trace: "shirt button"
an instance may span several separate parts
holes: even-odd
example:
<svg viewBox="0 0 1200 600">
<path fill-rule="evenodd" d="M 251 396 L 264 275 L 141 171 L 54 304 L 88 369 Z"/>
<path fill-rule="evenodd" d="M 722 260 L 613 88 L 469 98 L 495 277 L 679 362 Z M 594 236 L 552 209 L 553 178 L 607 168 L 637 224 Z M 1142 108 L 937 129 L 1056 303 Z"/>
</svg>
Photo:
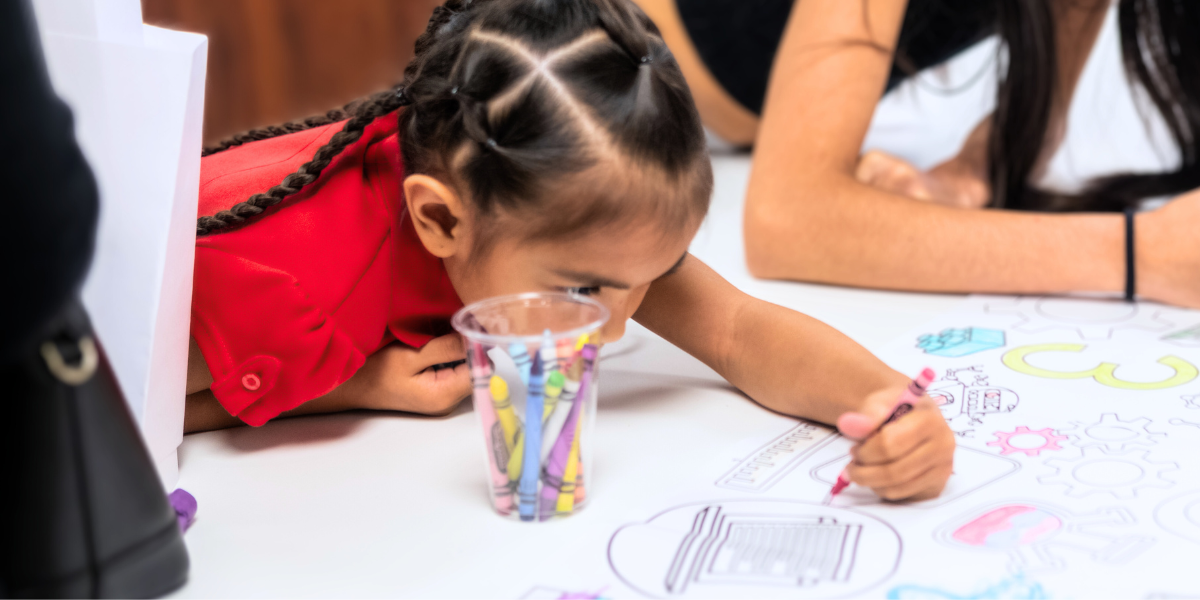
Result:
<svg viewBox="0 0 1200 600">
<path fill-rule="evenodd" d="M 253 373 L 247 373 L 241 379 L 241 383 L 246 390 L 255 391 L 261 387 L 261 380 L 259 376 Z"/>
</svg>

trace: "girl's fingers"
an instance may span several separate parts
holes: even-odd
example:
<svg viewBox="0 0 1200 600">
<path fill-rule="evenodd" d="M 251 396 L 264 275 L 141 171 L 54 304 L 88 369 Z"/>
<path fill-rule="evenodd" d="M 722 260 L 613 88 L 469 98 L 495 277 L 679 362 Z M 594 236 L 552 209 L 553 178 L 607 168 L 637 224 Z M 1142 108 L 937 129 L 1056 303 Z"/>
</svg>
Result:
<svg viewBox="0 0 1200 600">
<path fill-rule="evenodd" d="M 451 368 L 429 369 L 415 375 L 408 402 L 410 411 L 425 414 L 439 415 L 448 413 L 472 393 L 469 367 L 464 363 Z"/>
<path fill-rule="evenodd" d="M 417 351 L 412 369 L 413 373 L 420 373 L 433 366 L 465 360 L 466 356 L 465 348 L 461 338 L 458 334 L 449 334 L 432 339 Z"/>
<path fill-rule="evenodd" d="M 885 499 L 895 501 L 902 500 L 915 501 L 924 500 L 936 497 L 941 494 L 953 470 L 953 464 L 938 464 L 908 482 L 892 486 L 872 489 L 876 494 Z"/>
<path fill-rule="evenodd" d="M 883 427 L 876 433 L 852 449 L 851 454 L 856 464 L 863 465 L 883 465 L 894 461 L 909 454 L 918 446 L 944 430 L 948 431 L 941 413 L 928 401 L 921 401 L 910 414 Z"/>
<path fill-rule="evenodd" d="M 839 431 L 846 437 L 857 440 L 862 439 L 871 434 L 878 425 L 879 421 L 866 415 L 859 413 L 848 412 L 841 415 L 838 419 L 836 424 Z"/>
<path fill-rule="evenodd" d="M 919 478 L 932 468 L 945 465 L 953 465 L 953 450 L 947 451 L 940 442 L 932 440 L 927 440 L 912 451 L 901 458 L 885 465 L 874 465 L 866 466 L 855 463 L 849 464 L 848 473 L 851 481 L 862 486 L 877 489 L 886 489 L 904 485 Z"/>
</svg>

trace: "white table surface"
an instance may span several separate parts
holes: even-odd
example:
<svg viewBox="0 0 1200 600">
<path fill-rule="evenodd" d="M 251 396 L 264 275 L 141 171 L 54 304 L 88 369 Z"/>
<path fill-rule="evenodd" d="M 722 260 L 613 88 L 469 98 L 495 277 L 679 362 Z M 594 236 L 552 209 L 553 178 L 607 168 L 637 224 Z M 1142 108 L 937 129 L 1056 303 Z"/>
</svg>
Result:
<svg viewBox="0 0 1200 600">
<path fill-rule="evenodd" d="M 256 429 L 242 428 L 186 436 L 180 451 L 182 487 L 194 494 L 199 504 L 198 519 L 186 536 L 192 562 L 190 579 L 178 597 L 520 597 L 538 586 L 571 590 L 605 590 L 607 596 L 635 596 L 609 569 L 604 558 L 609 535 L 620 526 L 658 512 L 704 481 L 709 496 L 722 496 L 707 478 L 735 448 L 787 429 L 789 419 L 763 409 L 729 387 L 713 371 L 634 323 L 623 341 L 605 348 L 588 508 L 569 518 L 540 524 L 511 522 L 494 515 L 486 497 L 481 435 L 468 402 L 446 418 L 362 412 L 281 420 Z M 958 303 L 962 296 L 900 293 L 753 280 L 743 263 L 741 203 L 750 168 L 748 157 L 715 157 L 716 192 L 710 213 L 691 251 L 746 292 L 820 318 L 873 350 Z"/>
</svg>

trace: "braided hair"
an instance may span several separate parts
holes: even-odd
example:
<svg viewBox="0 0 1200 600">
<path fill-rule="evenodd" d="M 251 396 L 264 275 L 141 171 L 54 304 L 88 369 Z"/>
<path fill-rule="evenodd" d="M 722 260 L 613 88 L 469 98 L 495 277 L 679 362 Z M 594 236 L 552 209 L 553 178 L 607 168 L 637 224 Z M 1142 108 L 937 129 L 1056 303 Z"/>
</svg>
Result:
<svg viewBox="0 0 1200 600">
<path fill-rule="evenodd" d="M 563 235 L 586 225 L 629 217 L 634 206 L 681 225 L 706 212 L 713 180 L 698 113 L 680 70 L 652 22 L 628 0 L 449 0 L 435 10 L 399 86 L 321 116 L 242 134 L 205 151 L 210 154 L 245 143 L 345 120 L 344 127 L 299 168 L 275 186 L 217 214 L 198 218 L 197 235 L 210 234 L 244 222 L 312 184 L 339 153 L 362 137 L 364 129 L 377 118 L 405 107 L 399 121 L 404 172 L 442 177 L 461 191 L 480 216 L 520 212 L 535 229 L 530 235 Z M 529 208 L 547 216 L 538 229 Z M 641 175 L 639 190 L 629 184 L 631 174 Z M 571 206 L 550 206 L 570 197 Z M 589 178 L 584 186 L 577 177 Z"/>
</svg>

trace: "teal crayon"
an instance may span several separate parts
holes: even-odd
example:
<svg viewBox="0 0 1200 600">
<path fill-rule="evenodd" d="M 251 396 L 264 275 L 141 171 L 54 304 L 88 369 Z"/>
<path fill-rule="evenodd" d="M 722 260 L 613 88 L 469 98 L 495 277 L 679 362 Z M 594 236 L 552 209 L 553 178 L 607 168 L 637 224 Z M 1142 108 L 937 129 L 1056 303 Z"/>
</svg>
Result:
<svg viewBox="0 0 1200 600">
<path fill-rule="evenodd" d="M 521 520 L 528 521 L 534 520 L 537 514 L 538 496 L 538 486 L 541 472 L 540 463 L 540 452 L 542 436 L 543 390 L 543 369 L 540 361 L 532 361 L 526 398 L 525 421 L 525 448 L 522 469 L 518 483 L 518 510 Z"/>
<path fill-rule="evenodd" d="M 532 360 L 524 343 L 518 342 L 513 342 L 508 346 L 508 351 L 517 369 L 523 384 L 528 386 L 532 364 Z"/>
</svg>

